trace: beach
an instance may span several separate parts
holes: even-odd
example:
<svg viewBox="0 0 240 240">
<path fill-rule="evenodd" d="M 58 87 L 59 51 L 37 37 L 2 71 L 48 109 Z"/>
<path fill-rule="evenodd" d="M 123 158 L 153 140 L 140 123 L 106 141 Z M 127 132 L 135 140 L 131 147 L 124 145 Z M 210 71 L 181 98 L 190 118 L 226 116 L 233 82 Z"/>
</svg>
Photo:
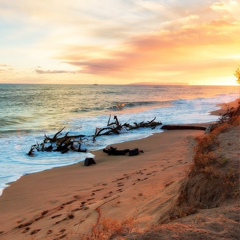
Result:
<svg viewBox="0 0 240 240">
<path fill-rule="evenodd" d="M 162 132 L 161 126 L 154 128 L 141 128 L 131 131 L 124 127 L 120 134 L 113 134 L 109 136 L 98 136 L 95 142 L 91 139 L 97 128 L 104 128 L 107 124 L 111 115 L 110 123 L 114 122 L 115 115 L 121 124 L 132 124 L 154 120 L 165 124 L 193 124 L 217 121 L 217 117 L 208 113 L 219 108 L 218 104 L 233 101 L 238 97 L 238 88 L 234 87 L 182 86 L 139 86 L 101 85 L 93 87 L 92 85 L 0 85 L 0 123 L 0 140 L 1 152 L 0 163 L 1 167 L 0 176 L 0 194 L 11 182 L 15 182 L 24 175 L 73 164 L 83 161 L 86 157 L 90 157 L 92 152 L 113 144 L 145 138 L 153 134 Z M 85 135 L 81 142 L 87 149 L 89 153 L 72 152 L 70 156 L 55 152 L 49 152 L 35 151 L 34 158 L 27 155 L 32 145 L 41 143 L 45 135 L 51 137 L 63 128 L 61 135 Z"/>
<path fill-rule="evenodd" d="M 96 236 L 101 236 L 94 239 L 104 239 L 98 232 L 98 226 L 102 223 L 116 226 L 117 224 L 126 225 L 133 232 L 141 233 L 159 225 L 159 219 L 164 222 L 165 217 L 167 219 L 169 211 L 176 201 L 182 182 L 186 176 L 191 165 L 196 143 L 194 137 L 203 135 L 205 131 L 195 130 L 176 130 L 162 132 L 140 140 L 111 145 L 119 150 L 127 148 L 131 149 L 138 148 L 144 152 L 136 156 L 109 156 L 101 150 L 94 152 L 96 165 L 84 166 L 82 162 L 69 166 L 58 168 L 24 176 L 3 191 L 0 201 L 0 239 L 82 239 L 86 238 L 95 231 Z M 238 141 L 238 134 L 232 141 Z M 171 238 L 166 234 L 166 239 L 178 239 Z M 188 222 L 180 224 L 187 226 Z"/>
</svg>

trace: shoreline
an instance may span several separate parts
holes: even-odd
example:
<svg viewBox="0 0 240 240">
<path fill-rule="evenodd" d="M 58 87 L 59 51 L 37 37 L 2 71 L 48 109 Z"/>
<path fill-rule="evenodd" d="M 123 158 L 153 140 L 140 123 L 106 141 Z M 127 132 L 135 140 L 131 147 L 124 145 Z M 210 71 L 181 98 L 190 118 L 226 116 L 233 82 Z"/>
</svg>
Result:
<svg viewBox="0 0 240 240">
<path fill-rule="evenodd" d="M 142 210 L 147 211 L 150 198 L 156 208 L 155 204 L 156 199 L 161 198 L 164 203 L 164 198 L 172 199 L 186 173 L 187 167 L 191 162 L 191 153 L 193 137 L 204 132 L 197 130 L 177 130 L 153 135 L 148 138 L 114 145 L 120 149 L 137 147 L 145 152 L 136 156 L 109 156 L 101 151 L 95 152 L 95 159 L 97 164 L 86 167 L 81 164 L 77 164 L 53 169 L 42 172 L 24 176 L 5 190 L 0 198 L 0 219 L 2 223 L 0 229 L 0 239 L 30 239 L 35 236 L 46 239 L 52 239 L 61 233 L 55 233 L 56 229 L 69 229 L 63 232 L 68 235 L 72 232 L 78 234 L 87 234 L 90 229 L 98 220 L 98 210 L 101 209 L 101 214 L 107 218 L 122 220 L 133 217 L 140 229 L 151 219 L 142 216 Z M 157 223 L 158 218 L 158 214 L 152 214 L 151 221 Z M 172 188 L 172 194 L 169 193 L 169 188 Z M 172 148 L 178 151 L 173 153 Z M 74 217 L 69 219 L 69 215 Z M 166 190 L 165 195 L 162 191 Z M 164 205 L 162 212 L 166 207 Z"/>
<path fill-rule="evenodd" d="M 17 141 L 13 139 L 13 144 L 18 149 L 12 153 L 9 149 L 7 144 L 4 144 L 8 141 L 3 141 L 3 164 L 3 169 L 1 185 L 0 196 L 6 187 L 16 181 L 21 177 L 26 174 L 34 174 L 32 173 L 43 171 L 47 169 L 52 169 L 56 167 L 60 167 L 66 165 L 70 165 L 80 161 L 78 155 L 70 157 L 64 155 L 57 155 L 56 158 L 53 154 L 53 160 L 55 157 L 56 162 L 52 161 L 52 156 L 50 153 L 46 158 L 47 160 L 49 156 L 49 162 L 46 166 L 44 163 L 45 155 L 40 153 L 36 153 L 39 157 L 31 159 L 26 155 L 24 154 L 28 152 L 31 145 L 30 143 L 27 144 L 23 142 L 21 144 L 26 146 L 21 146 Z M 216 116 L 212 117 L 207 114 L 204 114 L 205 118 L 201 119 L 196 119 L 196 122 L 202 122 L 207 123 L 211 121 L 216 121 Z M 7 170 L 8 166 L 8 163 L 14 162 L 15 159 L 18 159 L 16 165 L 12 168 L 8 174 Z M 112 138 L 116 139 L 116 142 L 126 141 L 127 140 L 123 133 L 120 137 L 121 139 L 118 138 L 118 136 Z M 186 122 L 186 117 L 182 116 L 183 120 L 177 121 L 186 123 L 184 124 L 189 124 L 193 122 L 190 117 Z M 104 147 L 110 144 L 113 144 L 111 137 L 104 140 Z M 36 143 L 36 139 L 40 139 L 39 142 L 43 136 L 39 135 L 32 139 L 32 143 Z M 133 133 L 131 138 L 139 139 L 138 133 Z M 208 112 L 212 109 L 217 109 L 210 104 L 210 109 L 208 108 Z M 153 134 L 144 133 L 145 130 L 143 130 L 143 134 L 141 132 L 140 135 L 148 135 Z M 28 140 L 31 136 L 27 136 L 22 140 Z M 19 150 L 22 147 L 27 149 L 23 151 Z M 42 163 L 38 166 L 38 160 L 41 160 Z M 17 170 L 18 166 L 23 169 L 20 171 Z M 85 156 L 82 156 L 81 160 L 85 160 Z M 174 124 L 175 118 L 169 122 L 173 121 L 172 124 Z M 28 163 L 32 165 L 31 167 L 28 167 Z M 158 120 L 163 121 L 161 117 Z M 20 164 L 22 159 L 23 165 Z M 143 138 L 147 136 L 139 136 Z M 9 161 L 5 161 L 9 158 L 10 157 Z M 90 153 L 93 152 L 91 148 Z M 163 122 L 165 124 L 169 124 L 164 122 Z M 36 165 L 33 163 L 36 162 Z"/>
<path fill-rule="evenodd" d="M 231 102 L 218 104 L 219 108 L 218 110 L 213 111 L 208 114 L 212 115 L 221 116 L 227 109 L 232 107 L 235 108 L 240 100 L 240 98 L 239 98 L 234 101 Z M 64 166 L 59 166 L 49 169 L 44 170 L 39 172 L 31 173 L 27 173 L 23 175 L 18 179 L 16 181 L 8 182 L 7 184 L 8 186 L 2 190 L 2 194 L 0 194 L 0 199 L 2 195 L 4 190 L 7 188 L 11 187 L 12 183 L 13 184 L 23 177 L 29 175 L 40 173 L 46 171 L 50 171 L 54 169 L 66 167 L 79 164 L 79 163 L 83 163 L 83 161 L 81 161 L 79 162 Z M 206 122 L 204 123 L 191 123 L 186 125 L 206 126 L 206 127 L 215 122 Z M 137 139 L 135 140 L 122 142 L 113 144 L 112 146 L 120 144 L 128 143 L 129 142 L 138 141 Z M 156 134 L 162 134 L 164 131 L 161 133 L 153 133 L 152 135 L 139 139 L 140 140 L 151 137 L 152 136 Z M 89 152 L 94 155 L 95 152 L 102 151 L 100 150 L 96 150 L 96 151 Z M 185 125 L 187 124 L 183 124 L 181 125 Z"/>
<path fill-rule="evenodd" d="M 231 102 L 218 104 L 219 108 L 218 110 L 213 111 L 208 114 L 212 115 L 221 116 L 227 109 L 228 107 L 232 108 L 231 107 L 235 108 L 238 104 L 239 101 L 240 103 L 240 98 L 239 98 L 234 101 Z M 41 173 L 46 171 L 50 171 L 54 169 L 62 168 L 66 167 L 83 163 L 83 161 L 81 161 L 79 162 L 64 166 L 59 166 L 49 169 L 48 169 L 38 172 L 31 173 L 27 173 L 21 176 L 16 181 L 8 182 L 7 184 L 8 186 L 2 190 L 2 194 L 0 194 L 0 199 L 5 189 L 9 188 L 13 184 L 23 177 L 29 175 Z M 196 124 L 192 123 L 186 125 L 206 126 L 206 127 L 215 122 L 206 122 L 204 123 L 198 123 Z M 131 141 L 127 141 L 113 144 L 112 146 L 126 143 L 136 141 L 138 140 L 133 140 Z M 156 134 L 160 134 L 164 133 L 164 131 L 161 133 L 153 133 L 152 135 L 139 139 L 141 140 L 146 138 L 150 138 L 152 136 Z M 95 158 L 94 152 L 95 153 L 102 150 L 97 150 L 95 151 L 89 152 L 94 155 Z M 187 124 L 183 124 L 181 125 L 185 125 Z"/>
<path fill-rule="evenodd" d="M 88 234 L 90 228 L 105 218 L 120 221 L 128 220 L 134 222 L 134 226 L 141 230 L 145 230 L 152 225 L 157 224 L 159 217 L 164 218 L 168 208 L 173 204 L 182 181 L 186 175 L 188 169 L 192 162 L 194 147 L 194 138 L 204 133 L 200 130 L 175 130 L 154 134 L 146 138 L 112 145 L 119 149 L 132 148 L 139 148 L 145 152 L 135 156 L 109 156 L 101 150 L 94 152 L 96 165 L 83 166 L 82 162 L 67 166 L 55 168 L 41 172 L 25 175 L 5 189 L 0 197 L 0 239 L 7 239 L 47 239 L 58 239 L 62 238 L 79 239 L 79 234 Z M 233 104 L 237 104 L 238 99 Z"/>
</svg>

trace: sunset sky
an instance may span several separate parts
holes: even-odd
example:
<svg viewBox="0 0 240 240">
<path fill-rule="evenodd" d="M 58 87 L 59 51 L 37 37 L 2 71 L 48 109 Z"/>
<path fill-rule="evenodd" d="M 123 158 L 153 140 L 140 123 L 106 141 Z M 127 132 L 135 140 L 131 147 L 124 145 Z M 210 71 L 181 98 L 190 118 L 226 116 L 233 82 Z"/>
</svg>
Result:
<svg viewBox="0 0 240 240">
<path fill-rule="evenodd" d="M 216 85 L 231 85 L 236 84 L 235 71 L 240 64 L 240 1 L 232 0 L 217 1 L 205 0 L 197 1 L 187 0 L 62 0 L 0 0 L 0 83 L 53 83 L 66 84 L 124 84 L 141 82 L 158 83 L 184 82 L 189 84 Z"/>
</svg>

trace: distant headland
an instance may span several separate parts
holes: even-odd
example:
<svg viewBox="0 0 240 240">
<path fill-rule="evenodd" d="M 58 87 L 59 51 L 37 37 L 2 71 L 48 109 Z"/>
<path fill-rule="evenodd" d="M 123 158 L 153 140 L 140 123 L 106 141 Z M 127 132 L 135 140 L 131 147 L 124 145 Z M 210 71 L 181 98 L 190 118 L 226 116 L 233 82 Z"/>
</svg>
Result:
<svg viewBox="0 0 240 240">
<path fill-rule="evenodd" d="M 172 86 L 185 85 L 189 85 L 189 83 L 187 82 L 138 82 L 134 83 L 127 84 L 129 85 L 151 85 L 160 86 L 164 85 L 162 86 L 167 86 L 171 85 Z"/>
</svg>

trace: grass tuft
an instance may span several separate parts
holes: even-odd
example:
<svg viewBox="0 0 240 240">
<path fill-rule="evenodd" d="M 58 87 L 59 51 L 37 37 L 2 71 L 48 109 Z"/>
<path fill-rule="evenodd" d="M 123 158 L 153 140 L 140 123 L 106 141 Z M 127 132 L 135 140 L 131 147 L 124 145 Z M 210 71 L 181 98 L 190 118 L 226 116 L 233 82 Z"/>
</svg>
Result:
<svg viewBox="0 0 240 240">
<path fill-rule="evenodd" d="M 134 229 L 134 224 L 133 219 L 128 219 L 124 221 L 120 222 L 116 220 L 103 218 L 98 224 L 98 225 L 93 228 L 91 234 L 88 235 L 83 237 L 82 239 L 87 240 L 109 240 L 114 239 L 117 237 L 122 237 L 127 235 L 127 234 L 131 233 L 132 229 Z"/>
</svg>

